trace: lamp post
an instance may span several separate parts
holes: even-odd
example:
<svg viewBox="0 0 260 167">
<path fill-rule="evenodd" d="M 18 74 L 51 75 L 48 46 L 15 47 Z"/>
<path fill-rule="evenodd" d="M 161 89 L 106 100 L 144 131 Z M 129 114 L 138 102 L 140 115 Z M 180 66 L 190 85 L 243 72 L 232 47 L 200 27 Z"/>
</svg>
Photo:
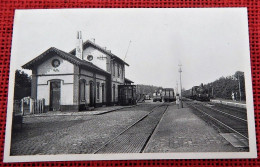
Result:
<svg viewBox="0 0 260 167">
<path fill-rule="evenodd" d="M 181 67 L 183 65 L 179 64 L 178 66 L 179 66 L 180 80 L 180 108 L 183 108 L 182 97 L 182 88 L 181 75 L 182 70 Z"/>
</svg>

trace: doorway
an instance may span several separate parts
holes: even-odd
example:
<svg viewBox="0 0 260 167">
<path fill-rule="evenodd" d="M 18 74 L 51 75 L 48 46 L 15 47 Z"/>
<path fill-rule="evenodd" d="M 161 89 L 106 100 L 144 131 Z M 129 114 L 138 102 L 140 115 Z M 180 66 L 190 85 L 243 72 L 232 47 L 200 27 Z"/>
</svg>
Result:
<svg viewBox="0 0 260 167">
<path fill-rule="evenodd" d="M 60 102 L 61 94 L 60 90 L 61 86 L 61 81 L 59 80 L 54 80 L 56 81 L 51 81 L 50 84 L 50 111 L 59 111 L 60 109 Z"/>
<path fill-rule="evenodd" d="M 95 101 L 94 96 L 94 86 L 93 81 L 90 81 L 89 86 L 90 91 L 89 89 L 89 95 L 90 101 L 89 106 L 92 107 L 94 106 L 94 99 Z"/>
<path fill-rule="evenodd" d="M 105 97 L 104 90 L 105 92 L 104 88 L 105 90 L 105 86 L 106 85 L 102 84 L 101 92 L 102 98 L 102 102 L 104 105 L 105 101 Z"/>
</svg>

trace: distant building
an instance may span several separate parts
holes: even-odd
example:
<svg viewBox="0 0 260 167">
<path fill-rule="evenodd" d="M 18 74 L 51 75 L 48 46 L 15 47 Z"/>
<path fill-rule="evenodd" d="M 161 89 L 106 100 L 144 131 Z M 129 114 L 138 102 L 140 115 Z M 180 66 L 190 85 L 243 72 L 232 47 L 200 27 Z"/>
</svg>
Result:
<svg viewBox="0 0 260 167">
<path fill-rule="evenodd" d="M 48 111 L 53 111 L 57 110 L 66 111 L 76 111 L 88 109 L 90 107 L 96 107 L 104 105 L 113 105 L 118 103 L 118 85 L 131 84 L 133 82 L 125 78 L 125 65 L 129 66 L 127 63 L 109 51 L 93 42 L 88 40 L 83 43 L 81 32 L 77 32 L 77 44 L 75 49 L 68 53 L 53 47 L 50 48 L 29 62 L 22 66 L 22 68 L 32 70 L 32 90 L 31 97 L 34 99 L 45 99 L 46 109 Z"/>
</svg>

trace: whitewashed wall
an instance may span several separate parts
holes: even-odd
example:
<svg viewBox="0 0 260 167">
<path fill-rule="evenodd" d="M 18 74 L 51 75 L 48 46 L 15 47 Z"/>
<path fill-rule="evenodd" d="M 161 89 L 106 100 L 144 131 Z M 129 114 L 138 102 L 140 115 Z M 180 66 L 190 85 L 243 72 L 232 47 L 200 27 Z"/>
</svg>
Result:
<svg viewBox="0 0 260 167">
<path fill-rule="evenodd" d="M 61 58 L 62 57 L 56 56 L 54 55 L 53 57 L 47 60 L 38 66 L 37 71 L 38 75 L 45 74 L 59 74 L 70 73 L 70 74 L 74 72 L 74 65 L 68 61 Z M 52 65 L 52 60 L 55 60 L 53 59 L 58 59 L 60 62 L 60 66 L 56 68 L 55 69 Z"/>
<path fill-rule="evenodd" d="M 57 79 L 61 80 L 61 99 L 60 104 L 63 105 L 73 105 L 73 81 L 74 65 L 69 62 L 68 61 L 63 59 L 58 56 L 52 56 L 54 57 L 47 60 L 37 67 L 37 73 L 38 77 L 37 82 L 37 99 L 45 98 L 46 105 L 49 105 L 50 95 L 50 80 Z M 60 60 L 60 66 L 56 68 L 55 69 L 52 65 L 52 59 L 56 59 Z M 69 74 L 67 75 L 54 75 L 56 74 Z M 53 75 L 54 76 L 49 76 L 49 75 Z M 44 75 L 48 75 L 48 76 L 44 76 Z"/>
<path fill-rule="evenodd" d="M 102 69 L 106 71 L 107 71 L 107 62 L 110 62 L 106 60 L 108 59 L 104 59 L 102 60 L 97 58 L 100 57 L 107 57 L 107 55 L 99 51 L 92 47 L 89 47 L 87 48 L 83 51 L 83 59 L 87 61 L 88 61 L 87 56 L 90 55 L 94 56 L 93 57 L 93 60 L 91 61 L 88 62 L 90 62 Z"/>
</svg>

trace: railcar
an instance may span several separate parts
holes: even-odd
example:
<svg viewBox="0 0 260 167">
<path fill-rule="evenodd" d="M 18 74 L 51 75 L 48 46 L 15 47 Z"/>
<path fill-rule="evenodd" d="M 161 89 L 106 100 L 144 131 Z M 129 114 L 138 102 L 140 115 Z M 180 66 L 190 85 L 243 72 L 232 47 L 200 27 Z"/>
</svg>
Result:
<svg viewBox="0 0 260 167">
<path fill-rule="evenodd" d="M 157 102 L 158 101 L 162 102 L 162 97 L 160 92 L 157 92 L 153 93 L 153 102 Z"/>
<path fill-rule="evenodd" d="M 207 90 L 203 85 L 202 83 L 200 86 L 196 86 L 192 87 L 190 95 L 190 98 L 195 100 L 202 101 L 210 101 L 210 97 L 208 92 L 208 88 Z"/>
<path fill-rule="evenodd" d="M 171 102 L 175 101 L 174 94 L 174 89 L 172 88 L 164 88 L 162 91 L 162 98 L 164 102 Z"/>
<path fill-rule="evenodd" d="M 145 95 L 145 100 L 150 100 L 151 98 L 149 94 Z"/>
<path fill-rule="evenodd" d="M 118 99 L 119 105 L 125 105 L 123 106 L 130 105 L 135 105 L 137 102 L 136 89 L 136 85 L 118 85 Z"/>
</svg>

